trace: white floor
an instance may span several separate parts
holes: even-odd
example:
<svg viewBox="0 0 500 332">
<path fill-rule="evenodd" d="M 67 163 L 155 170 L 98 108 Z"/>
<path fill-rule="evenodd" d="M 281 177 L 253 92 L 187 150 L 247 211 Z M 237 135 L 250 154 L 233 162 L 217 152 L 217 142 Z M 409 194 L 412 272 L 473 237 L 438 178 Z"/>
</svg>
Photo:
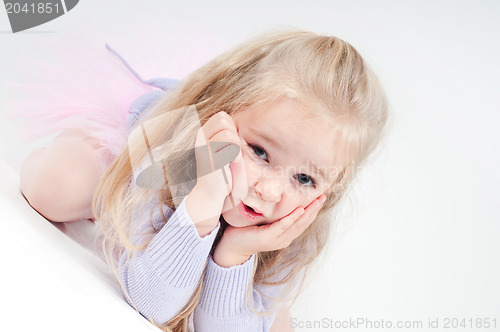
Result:
<svg viewBox="0 0 500 332">
<path fill-rule="evenodd" d="M 352 43 L 374 68 L 387 90 L 393 110 L 393 130 L 384 150 L 361 174 L 352 194 L 352 206 L 345 205 L 338 219 L 339 231 L 322 267 L 314 274 L 314 282 L 292 310 L 292 323 L 298 331 L 328 331 L 341 324 L 336 330 L 372 331 L 383 322 L 415 321 L 423 327 L 391 328 L 400 331 L 500 331 L 500 177 L 499 173 L 500 111 L 500 43 L 500 1 L 490 1 L 253 1 L 246 4 L 219 1 L 170 3 L 158 0 L 136 2 L 87 0 L 81 2 L 66 15 L 26 33 L 11 34 L 6 14 L 0 9 L 0 76 L 3 82 L 17 78 L 16 66 L 19 56 L 50 56 L 54 50 L 39 48 L 37 41 L 56 42 L 85 34 L 98 45 L 108 42 L 123 54 L 143 77 L 168 76 L 178 78 L 232 45 L 269 27 L 288 25 L 338 36 Z M 0 275 L 0 330 L 5 331 L 118 331 L 147 331 L 153 328 L 123 301 L 105 266 L 83 246 L 88 224 L 73 225 L 61 230 L 41 217 L 26 204 L 18 190 L 18 174 L 22 161 L 31 150 L 48 142 L 49 138 L 33 142 L 20 141 L 16 134 L 18 127 L 0 112 L 0 212 L 0 258 L 3 263 Z M 465 327 L 445 329 L 447 320 L 450 328 L 461 322 Z M 168 50 L 159 46 L 160 42 L 168 46 Z M 12 97 L 4 94 L 2 100 Z M 487 319 L 491 326 L 485 329 Z"/>
<path fill-rule="evenodd" d="M 76 331 L 146 331 L 157 330 L 131 308 L 123 299 L 110 271 L 103 261 L 89 250 L 89 243 L 95 224 L 85 221 L 69 224 L 57 224 L 49 222 L 29 206 L 19 191 L 19 174 L 2 160 L 0 166 L 1 182 L 0 205 L 2 213 L 0 250 L 2 259 L 2 272 L 0 289 L 2 296 L 2 308 L 1 331 L 26 331 L 34 329 L 45 331 L 65 331 L 69 329 Z"/>
</svg>

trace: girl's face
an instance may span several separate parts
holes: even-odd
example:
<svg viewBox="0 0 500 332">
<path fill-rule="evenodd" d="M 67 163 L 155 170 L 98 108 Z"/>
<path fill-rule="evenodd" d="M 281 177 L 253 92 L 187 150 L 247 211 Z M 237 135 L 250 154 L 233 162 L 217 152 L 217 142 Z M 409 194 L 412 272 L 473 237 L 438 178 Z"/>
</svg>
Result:
<svg viewBox="0 0 500 332">
<path fill-rule="evenodd" d="M 249 194 L 245 198 L 233 197 L 235 206 L 225 209 L 222 215 L 228 224 L 236 227 L 269 224 L 286 216 L 299 206 L 305 207 L 322 194 L 329 190 L 341 169 L 340 160 L 341 155 L 335 147 L 335 139 L 332 128 L 332 121 L 309 116 L 294 102 L 285 98 L 253 105 L 233 116 L 240 138 Z M 251 207 L 262 215 L 248 213 L 245 206 Z M 229 195 L 226 199 L 225 206 L 229 205 Z"/>
</svg>

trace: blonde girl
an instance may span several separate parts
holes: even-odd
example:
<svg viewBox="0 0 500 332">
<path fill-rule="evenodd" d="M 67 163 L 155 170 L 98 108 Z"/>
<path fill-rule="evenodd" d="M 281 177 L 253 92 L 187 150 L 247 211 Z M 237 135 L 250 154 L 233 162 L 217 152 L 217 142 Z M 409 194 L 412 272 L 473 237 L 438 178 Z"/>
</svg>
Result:
<svg viewBox="0 0 500 332">
<path fill-rule="evenodd" d="M 285 317 L 290 303 L 299 293 L 308 269 L 325 247 L 333 226 L 330 212 L 343 198 L 356 172 L 379 145 L 387 128 L 388 106 L 379 82 L 359 53 L 348 43 L 336 37 L 293 29 L 262 34 L 217 57 L 176 84 L 172 84 L 161 93 L 149 91 L 134 103 L 136 119 L 128 118 L 127 144 L 115 153 L 101 154 L 104 142 L 84 128 L 65 129 L 49 146 L 35 151 L 25 160 L 21 174 L 21 190 L 31 206 L 51 221 L 59 222 L 92 219 L 102 228 L 102 234 L 98 240 L 128 302 L 155 325 L 166 331 L 290 331 L 289 322 L 277 327 L 281 317 Z"/>
</svg>

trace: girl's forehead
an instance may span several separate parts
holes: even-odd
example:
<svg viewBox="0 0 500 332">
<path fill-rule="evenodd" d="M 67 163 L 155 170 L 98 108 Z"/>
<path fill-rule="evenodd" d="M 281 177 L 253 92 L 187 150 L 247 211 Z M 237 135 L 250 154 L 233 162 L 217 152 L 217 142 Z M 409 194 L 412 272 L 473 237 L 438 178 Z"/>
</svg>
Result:
<svg viewBox="0 0 500 332">
<path fill-rule="evenodd" d="M 235 122 L 242 130 L 249 129 L 262 129 L 274 133 L 273 137 L 280 136 L 285 139 L 291 140 L 289 136 L 294 140 L 300 137 L 304 138 L 306 137 L 312 140 L 319 139 L 324 140 L 326 135 L 333 132 L 334 122 L 319 111 L 307 109 L 297 102 L 287 98 L 281 98 L 276 100 L 270 100 L 254 104 L 234 114 L 233 118 Z"/>
<path fill-rule="evenodd" d="M 317 111 L 316 112 L 303 106 L 298 102 L 290 98 L 282 97 L 280 98 L 260 101 L 242 109 L 233 116 L 246 120 L 253 119 L 258 119 L 262 121 L 266 120 L 269 122 L 284 125 L 288 123 L 301 122 L 316 118 L 324 119 L 324 115 Z"/>
<path fill-rule="evenodd" d="M 335 131 L 333 129 L 333 121 L 312 115 L 306 112 L 296 103 L 284 101 L 257 104 L 236 114 L 234 119 L 239 131 L 246 139 L 253 138 L 263 143 L 270 154 L 281 160 L 286 160 L 295 165 L 313 164 L 322 169 L 326 179 L 330 180 L 337 175 L 342 167 L 342 156 L 334 151 L 341 151 L 337 146 Z"/>
</svg>

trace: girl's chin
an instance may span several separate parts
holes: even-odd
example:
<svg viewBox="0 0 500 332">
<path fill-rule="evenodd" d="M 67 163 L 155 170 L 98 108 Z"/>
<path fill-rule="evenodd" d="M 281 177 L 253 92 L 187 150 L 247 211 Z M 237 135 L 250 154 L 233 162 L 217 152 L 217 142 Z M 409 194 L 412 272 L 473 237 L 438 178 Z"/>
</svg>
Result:
<svg viewBox="0 0 500 332">
<path fill-rule="evenodd" d="M 226 221 L 228 224 L 229 225 L 233 227 L 240 228 L 251 226 L 253 225 L 241 223 L 238 222 Z"/>
<path fill-rule="evenodd" d="M 231 226 L 240 228 L 241 227 L 245 227 L 252 226 L 251 222 L 240 217 L 240 218 L 231 213 L 224 212 L 222 215 L 227 224 Z"/>
</svg>

